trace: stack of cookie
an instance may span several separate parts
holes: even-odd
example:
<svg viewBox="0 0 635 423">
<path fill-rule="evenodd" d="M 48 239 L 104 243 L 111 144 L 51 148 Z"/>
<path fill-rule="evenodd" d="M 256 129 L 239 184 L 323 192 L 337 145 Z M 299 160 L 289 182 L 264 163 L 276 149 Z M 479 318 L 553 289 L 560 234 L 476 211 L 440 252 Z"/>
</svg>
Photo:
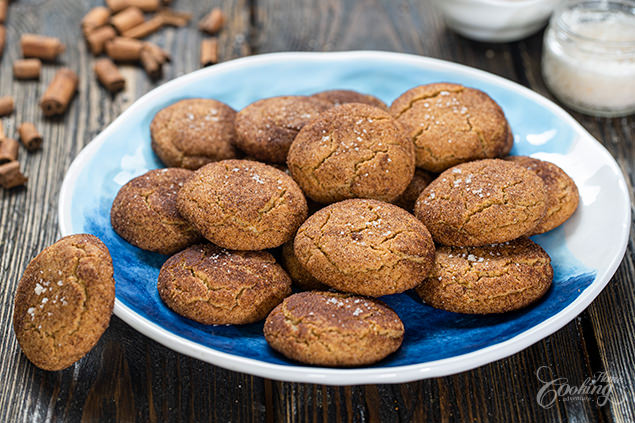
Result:
<svg viewBox="0 0 635 423">
<path fill-rule="evenodd" d="M 525 157 L 506 157 L 513 145 L 512 132 L 501 108 L 483 91 L 445 83 L 415 87 L 397 98 L 389 108 L 376 97 L 339 89 L 308 96 L 286 96 L 262 99 L 237 112 L 219 101 L 207 99 L 184 99 L 159 111 L 150 125 L 153 151 L 170 168 L 150 171 L 123 186 L 112 205 L 111 218 L 114 230 L 130 243 L 147 250 L 169 255 L 159 274 L 158 291 L 165 304 L 180 315 L 205 324 L 244 324 L 265 320 L 264 335 L 271 346 L 289 358 L 316 365 L 351 366 L 371 364 L 398 350 L 404 337 L 404 326 L 395 312 L 375 298 L 414 289 L 432 307 L 463 313 L 499 313 L 521 308 L 539 299 L 550 287 L 553 274 L 549 256 L 527 236 L 547 231 L 563 223 L 577 209 L 578 195 L 574 182 L 554 164 Z M 292 294 L 292 285 L 305 292 Z"/>
</svg>

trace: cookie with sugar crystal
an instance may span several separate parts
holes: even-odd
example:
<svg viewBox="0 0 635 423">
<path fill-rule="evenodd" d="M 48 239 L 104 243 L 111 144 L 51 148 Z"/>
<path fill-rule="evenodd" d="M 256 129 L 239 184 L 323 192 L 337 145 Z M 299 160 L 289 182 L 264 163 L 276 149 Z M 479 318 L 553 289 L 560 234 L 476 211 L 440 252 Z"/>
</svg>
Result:
<svg viewBox="0 0 635 423">
<path fill-rule="evenodd" d="M 312 291 L 295 294 L 287 298 L 270 313 L 265 322 L 264 329 L 265 338 L 272 348 L 291 359 L 314 365 L 341 367 L 361 366 L 371 364 L 381 360 L 397 350 L 403 341 L 404 327 L 397 314 L 380 300 L 340 293 Z"/>
<path fill-rule="evenodd" d="M 236 250 L 260 250 L 278 247 L 291 239 L 297 229 L 307 216 L 307 203 L 301 190 L 294 180 L 284 172 L 262 163 L 244 160 L 229 160 L 209 164 L 201 168 L 186 182 L 177 195 L 177 209 L 208 240 L 221 247 Z"/>
<path fill-rule="evenodd" d="M 285 163 L 290 146 L 298 133 L 308 122 L 316 117 L 322 112 L 332 107 L 330 103 L 314 98 L 306 96 L 283 96 L 263 99 L 250 104 L 237 114 L 235 124 L 238 137 L 235 145 L 248 155 L 265 162 L 280 163 Z"/>
<path fill-rule="evenodd" d="M 429 278 L 416 289 L 421 298 L 431 306 L 453 312 L 479 314 L 501 313 L 521 309 L 538 300 L 549 290 L 554 276 L 550 258 L 541 247 L 524 236 L 515 240 L 500 244 L 477 247 L 457 247 L 441 246 L 437 248 L 434 268 Z"/>
<path fill-rule="evenodd" d="M 402 194 L 412 179 L 414 172 L 414 146 L 404 135 L 400 126 L 387 112 L 365 104 L 351 103 L 335 107 L 323 113 L 304 127 L 298 134 L 289 151 L 287 163 L 291 174 L 309 198 L 320 203 L 331 203 L 351 198 L 370 198 L 390 202 Z"/>
<path fill-rule="evenodd" d="M 169 258 L 161 268 L 158 279 L 158 291 L 163 301 L 176 313 L 203 324 L 245 324 L 260 321 L 291 292 L 291 279 L 270 253 L 262 251 L 231 251 L 209 244 L 198 244 L 190 247 Z"/>
<path fill-rule="evenodd" d="M 376 97 L 368 94 L 364 94 L 353 90 L 335 89 L 331 90 L 322 91 L 312 95 L 311 97 L 331 103 L 334 106 L 350 103 L 360 103 L 365 104 L 379 108 L 386 111 L 388 109 L 385 103 Z"/>
<path fill-rule="evenodd" d="M 150 128 L 153 150 L 165 165 L 169 167 L 179 167 L 195 170 L 208 163 L 216 161 L 235 158 L 239 157 L 239 151 L 233 146 L 237 136 L 234 125 L 234 121 L 236 113 L 231 107 L 219 101 L 211 99 L 184 99 L 162 109 L 156 114 L 151 123 Z"/>
<path fill-rule="evenodd" d="M 15 297 L 13 320 L 13 327 L 19 344 L 27 358 L 39 368 L 53 371 L 67 368 L 87 354 L 98 341 L 108 326 L 114 305 L 115 291 L 112 260 L 106 247 L 96 236 L 85 234 L 66 236 L 43 250 L 27 266 L 19 282 Z"/>
<path fill-rule="evenodd" d="M 415 214 L 426 226 L 437 243 L 456 246 L 476 246 L 509 241 L 530 233 L 543 218 L 546 207 L 546 189 L 542 179 L 534 173 L 512 162 L 498 159 L 488 159 L 460 164 L 443 172 L 423 190 L 415 206 Z"/>
<path fill-rule="evenodd" d="M 352 199 L 333 204 L 320 210 L 307 219 L 297 232 L 294 243 L 295 255 L 303 267 L 322 283 L 340 291 L 375 297 L 403 292 L 416 286 L 427 276 L 434 262 L 434 245 L 431 237 L 425 226 L 413 216 L 398 206 L 374 200 Z"/>
<path fill-rule="evenodd" d="M 512 147 L 513 137 L 504 113 L 498 104 L 484 92 L 457 84 L 447 83 L 434 83 L 413 88 L 405 92 L 391 104 L 390 111 L 394 118 L 403 125 L 409 139 L 414 143 L 416 154 L 416 166 L 432 172 L 440 172 L 459 163 L 480 159 L 500 157 L 508 154 Z"/>
<path fill-rule="evenodd" d="M 307 271 L 297 259 L 294 252 L 293 239 L 283 245 L 281 252 L 282 263 L 295 285 L 304 290 L 323 290 L 328 289 L 328 286 L 324 285 Z"/>
<path fill-rule="evenodd" d="M 579 204 L 579 193 L 575 182 L 561 168 L 554 164 L 549 162 L 525 156 L 510 156 L 505 158 L 534 172 L 542 179 L 545 184 L 547 197 L 546 202 L 546 211 L 545 215 L 535 228 L 532 230 L 531 234 L 540 234 L 551 230 L 563 224 L 567 219 L 573 215 Z"/>
</svg>

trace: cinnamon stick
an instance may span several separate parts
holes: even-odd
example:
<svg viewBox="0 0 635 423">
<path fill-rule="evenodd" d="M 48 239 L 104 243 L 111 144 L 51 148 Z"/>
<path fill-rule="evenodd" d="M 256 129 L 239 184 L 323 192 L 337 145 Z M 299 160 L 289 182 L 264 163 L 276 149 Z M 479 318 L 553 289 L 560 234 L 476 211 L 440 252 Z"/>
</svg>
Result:
<svg viewBox="0 0 635 423">
<path fill-rule="evenodd" d="M 40 103 L 41 108 L 45 116 L 51 116 L 61 114 L 65 112 L 77 89 L 78 83 L 78 78 L 75 72 L 67 68 L 63 68 L 58 70 L 43 96 Z"/>
<path fill-rule="evenodd" d="M 105 46 L 106 54 L 113 60 L 119 62 L 127 62 L 140 60 L 141 50 L 143 49 L 144 43 L 138 40 L 129 38 L 117 37 L 108 41 Z"/>
<path fill-rule="evenodd" d="M 163 64 L 171 61 L 171 57 L 169 53 L 157 45 L 150 42 L 146 42 L 143 47 L 148 50 L 160 64 Z"/>
<path fill-rule="evenodd" d="M 138 8 L 145 12 L 155 12 L 160 8 L 161 4 L 160 0 L 106 0 L 107 5 L 114 13 L 118 12 L 128 7 L 133 6 Z"/>
<path fill-rule="evenodd" d="M 13 74 L 15 79 L 24 80 L 36 80 L 40 78 L 42 63 L 39 59 L 35 58 L 31 59 L 19 59 L 13 62 Z"/>
<path fill-rule="evenodd" d="M 192 16 L 191 13 L 181 12 L 175 11 L 171 9 L 162 9 L 157 15 L 163 16 L 164 24 L 177 27 L 182 27 L 187 25 L 191 19 Z"/>
<path fill-rule="evenodd" d="M 144 22 L 125 31 L 121 34 L 125 37 L 139 39 L 144 38 L 160 29 L 164 24 L 164 20 L 161 15 L 157 14 L 157 15 Z"/>
<path fill-rule="evenodd" d="M 225 20 L 225 16 L 220 8 L 214 8 L 204 17 L 203 17 L 199 23 L 199 29 L 212 35 L 218 32 L 223 27 Z"/>
<path fill-rule="evenodd" d="M 0 186 L 6 189 L 10 189 L 16 187 L 25 185 L 28 179 L 20 172 L 19 165 L 19 161 L 12 161 L 7 163 L 0 165 Z"/>
<path fill-rule="evenodd" d="M 120 34 L 122 34 L 129 29 L 141 24 L 145 21 L 143 13 L 139 8 L 135 7 L 129 7 L 111 17 L 110 22 Z"/>
<path fill-rule="evenodd" d="M 200 56 L 201 64 L 203 67 L 218 63 L 218 42 L 217 38 L 213 37 L 214 38 L 202 39 L 200 47 Z"/>
<path fill-rule="evenodd" d="M 27 58 L 30 57 L 39 58 L 43 60 L 54 61 L 58 55 L 65 51 L 65 47 L 58 38 L 50 37 L 34 34 L 22 34 L 20 42 L 23 56 Z"/>
<path fill-rule="evenodd" d="M 5 138 L 5 135 L 3 125 L 1 119 L 0 121 L 0 140 Z"/>
<path fill-rule="evenodd" d="M 122 90 L 125 86 L 125 79 L 116 66 L 109 58 L 103 58 L 96 61 L 94 65 L 94 70 L 100 83 L 110 92 L 116 92 Z"/>
<path fill-rule="evenodd" d="M 162 65 L 149 50 L 147 47 L 142 49 L 140 56 L 140 59 L 143 67 L 146 72 L 152 79 L 156 79 L 160 77 L 162 72 Z"/>
<path fill-rule="evenodd" d="M 19 136 L 21 141 L 27 150 L 32 151 L 39 149 L 42 145 L 43 140 L 42 136 L 33 124 L 29 122 L 23 122 L 18 129 Z"/>
<path fill-rule="evenodd" d="M 114 39 L 116 36 L 116 32 L 114 28 L 110 25 L 106 25 L 101 27 L 94 30 L 87 35 L 86 39 L 90 49 L 93 55 L 97 55 L 101 54 L 104 50 L 105 45 L 107 41 Z"/>
<path fill-rule="evenodd" d="M 1 24 L 5 23 L 6 19 L 7 12 L 8 8 L 8 0 L 0 0 L 0 24 Z"/>
<path fill-rule="evenodd" d="M 0 59 L 2 56 L 5 45 L 6 35 L 6 29 L 4 25 L 0 24 Z"/>
<path fill-rule="evenodd" d="M 8 162 L 17 160 L 19 152 L 19 147 L 17 141 L 13 139 L 0 137 L 0 165 Z"/>
<path fill-rule="evenodd" d="M 84 34 L 88 34 L 92 31 L 106 24 L 110 18 L 111 13 L 109 9 L 103 6 L 99 6 L 90 10 L 84 17 L 81 22 L 81 24 Z"/>
<path fill-rule="evenodd" d="M 9 96 L 3 96 L 5 97 L 0 97 L 0 116 L 4 116 L 13 113 L 14 109 L 14 101 L 13 97 Z"/>
</svg>

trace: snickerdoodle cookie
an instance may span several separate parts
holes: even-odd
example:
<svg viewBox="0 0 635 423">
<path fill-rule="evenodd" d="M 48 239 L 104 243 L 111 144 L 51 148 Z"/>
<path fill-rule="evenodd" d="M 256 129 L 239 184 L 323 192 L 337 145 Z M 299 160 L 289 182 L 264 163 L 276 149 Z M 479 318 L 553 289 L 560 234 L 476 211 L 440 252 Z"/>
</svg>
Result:
<svg viewBox="0 0 635 423">
<path fill-rule="evenodd" d="M 545 215 L 535 228 L 530 232 L 533 234 L 539 234 L 552 230 L 566 221 L 576 211 L 579 201 L 579 195 L 577 187 L 574 181 L 559 167 L 552 163 L 524 156 L 510 156 L 507 159 L 536 173 L 544 182 L 546 189 L 546 211 Z"/>
<path fill-rule="evenodd" d="M 177 194 L 183 185 L 193 174 L 191 170 L 176 168 L 164 168 L 150 171 L 129 181 L 119 191 L 113 203 L 111 210 L 111 223 L 115 231 L 128 242 L 142 249 L 163 254 L 171 254 L 177 252 L 201 239 L 200 233 L 179 214 L 176 205 Z"/>
<path fill-rule="evenodd" d="M 271 347 L 291 359 L 314 365 L 345 367 L 367 365 L 381 360 L 398 349 L 402 342 L 404 334 L 404 326 L 396 313 L 381 301 L 369 298 L 348 294 L 312 291 L 295 294 L 287 298 L 270 313 L 265 322 L 264 329 L 265 338 Z"/>
<path fill-rule="evenodd" d="M 447 170 L 439 176 L 422 192 L 415 206 L 415 214 L 429 229 L 435 241 L 444 245 L 465 246 L 476 246 L 509 241 L 530 233 L 545 215 L 546 191 L 543 181 L 537 174 L 509 161 L 497 159 L 487 159 L 460 164 Z"/>
<path fill-rule="evenodd" d="M 395 100 L 390 107 L 390 112 L 404 127 L 409 138 L 415 145 L 417 166 L 433 172 L 440 172 L 456 164 L 473 160 L 505 156 L 510 150 L 514 141 L 507 120 L 499 105 L 482 91 L 456 84 L 444 83 L 436 83 L 416 87 L 407 91 Z"/>
<path fill-rule="evenodd" d="M 516 240 L 504 243 L 479 247 L 455 247 L 441 246 L 437 248 L 434 269 L 429 278 L 416 289 L 423 300 L 433 307 L 455 312 L 476 314 L 501 313 L 523 308 L 541 298 L 548 290 L 552 283 L 553 271 L 550 258 L 544 250 L 525 236 Z"/>
<path fill-rule="evenodd" d="M 114 305 L 115 293 L 115 285 L 112 262 L 108 249 L 97 237 L 85 234 L 66 236 L 45 249 L 29 263 L 18 285 L 15 300 L 13 320 L 14 330 L 18 341 L 26 357 L 38 367 L 47 370 L 61 370 L 75 363 L 92 349 L 108 326 Z"/>
<path fill-rule="evenodd" d="M 383 110 L 387 110 L 386 104 L 375 96 L 370 95 L 351 90 L 335 89 L 320 92 L 312 95 L 311 97 L 326 101 L 330 103 L 334 106 L 337 106 L 348 103 L 360 103 L 365 104 L 379 108 Z"/>
<path fill-rule="evenodd" d="M 153 150 L 165 165 L 169 167 L 180 167 L 194 170 L 208 163 L 216 161 L 238 157 L 238 153 L 233 144 L 236 139 L 236 132 L 234 128 L 234 121 L 236 113 L 231 107 L 219 101 L 211 99 L 185 99 L 177 102 L 159 111 L 152 121 L 150 127 Z"/>
<path fill-rule="evenodd" d="M 395 200 L 406 188 L 414 175 L 414 146 L 404 135 L 399 124 L 386 112 L 375 107 L 356 103 L 351 103 L 335 107 L 326 111 L 308 124 L 299 132 L 290 149 L 287 163 L 293 177 L 302 188 L 308 197 L 319 203 L 330 203 L 350 198 L 371 198 L 389 202 Z"/>
<path fill-rule="evenodd" d="M 424 189 L 429 185 L 431 181 L 435 179 L 435 175 L 421 169 L 416 169 L 413 177 L 410 183 L 405 190 L 393 203 L 401 207 L 410 212 L 412 212 L 419 196 Z"/>
<path fill-rule="evenodd" d="M 374 200 L 352 199 L 333 204 L 322 209 L 310 217 L 298 230 L 294 243 L 294 249 L 297 259 L 316 279 L 337 290 L 375 297 L 390 294 L 399 293 L 417 286 L 428 274 L 434 262 L 434 245 L 431 237 L 425 226 L 413 216 L 398 206 Z"/>
<path fill-rule="evenodd" d="M 328 108 L 332 107 L 330 103 L 306 96 L 282 96 L 259 100 L 242 109 L 236 116 L 236 129 L 238 137 L 235 145 L 248 155 L 265 162 L 285 163 L 290 146 L 297 134 L 309 121 Z"/>
<path fill-rule="evenodd" d="M 178 193 L 177 206 L 179 212 L 199 230 L 205 238 L 222 247 L 235 250 L 260 250 L 279 246 L 292 238 L 294 233 L 307 216 L 307 203 L 301 190 L 291 177 L 284 172 L 259 162 L 240 160 L 227 160 L 206 165 L 195 172 Z"/>
<path fill-rule="evenodd" d="M 190 247 L 169 258 L 162 267 L 158 279 L 158 291 L 163 301 L 178 314 L 204 324 L 246 324 L 261 320 L 291 292 L 291 279 L 273 257 L 270 253 L 262 251 L 229 251 L 210 244 L 198 244 Z"/>
<path fill-rule="evenodd" d="M 295 285 L 304 290 L 324 290 L 328 289 L 328 286 L 324 285 L 309 273 L 296 258 L 294 250 L 294 246 L 293 239 L 283 245 L 281 253 L 282 264 L 284 268 L 288 273 Z"/>
</svg>

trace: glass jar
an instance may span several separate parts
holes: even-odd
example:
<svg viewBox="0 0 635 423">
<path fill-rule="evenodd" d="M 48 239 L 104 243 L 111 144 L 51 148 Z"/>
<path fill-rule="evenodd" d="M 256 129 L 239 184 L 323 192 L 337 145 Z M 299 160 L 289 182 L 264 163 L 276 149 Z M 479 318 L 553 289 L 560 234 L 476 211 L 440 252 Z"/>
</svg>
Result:
<svg viewBox="0 0 635 423">
<path fill-rule="evenodd" d="M 635 1 L 626 0 L 622 1 L 585 1 L 566 4 L 557 9 L 550 21 L 549 26 L 544 36 L 542 71 L 545 82 L 554 95 L 573 109 L 592 115 L 603 116 L 623 116 L 635 112 Z"/>
</svg>

